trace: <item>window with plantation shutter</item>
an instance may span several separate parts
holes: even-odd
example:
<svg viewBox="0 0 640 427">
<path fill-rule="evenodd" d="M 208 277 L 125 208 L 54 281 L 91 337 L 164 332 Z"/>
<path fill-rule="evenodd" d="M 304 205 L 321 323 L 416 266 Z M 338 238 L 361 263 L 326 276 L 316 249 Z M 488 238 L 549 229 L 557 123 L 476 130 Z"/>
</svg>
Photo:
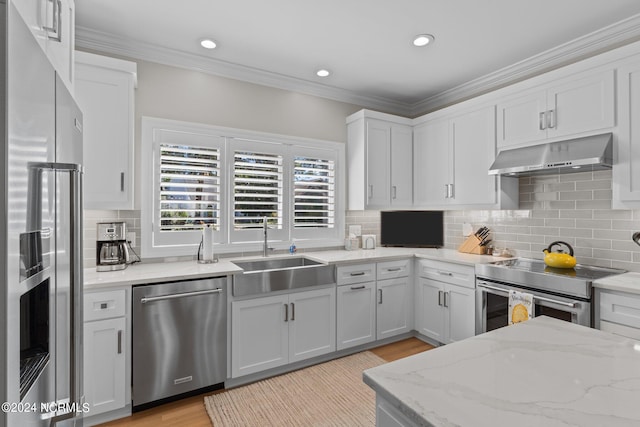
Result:
<svg viewBox="0 0 640 427">
<path fill-rule="evenodd" d="M 294 228 L 316 228 L 331 229 L 335 227 L 335 161 L 312 157 L 295 156 L 293 160 L 294 175 L 293 184 L 293 222 Z"/>
<path fill-rule="evenodd" d="M 220 152 L 217 148 L 195 147 L 184 145 L 160 144 L 160 178 L 159 187 L 160 202 L 159 214 L 160 218 L 159 231 L 164 232 L 201 230 L 204 225 L 210 225 L 218 228 L 220 224 L 220 195 L 221 191 L 220 180 Z"/>
<path fill-rule="evenodd" d="M 141 256 L 149 257 L 196 256 L 203 238 L 203 227 L 213 226 L 214 254 L 262 252 L 264 246 L 266 217 L 268 247 L 279 251 L 288 248 L 292 242 L 301 248 L 335 247 L 343 243 L 345 224 L 345 144 L 337 143 L 155 118 L 142 117 L 141 174 Z"/>
<path fill-rule="evenodd" d="M 283 225 L 283 156 L 279 154 L 255 152 L 256 151 L 234 151 L 233 166 L 233 218 L 234 230 L 242 230 L 263 227 L 264 217 L 267 217 L 267 222 L 270 228 L 281 229 Z"/>
</svg>

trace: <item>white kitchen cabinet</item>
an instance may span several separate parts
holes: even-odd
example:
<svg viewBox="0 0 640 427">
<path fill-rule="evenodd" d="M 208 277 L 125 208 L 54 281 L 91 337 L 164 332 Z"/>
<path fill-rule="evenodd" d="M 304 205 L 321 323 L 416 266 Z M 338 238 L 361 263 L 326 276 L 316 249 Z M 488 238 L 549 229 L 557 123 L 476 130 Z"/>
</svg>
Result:
<svg viewBox="0 0 640 427">
<path fill-rule="evenodd" d="M 442 343 L 449 343 L 464 339 L 475 335 L 475 272 L 472 266 L 428 260 L 421 260 L 419 264 L 418 278 L 416 290 L 416 313 L 415 317 L 416 329 L 419 333 Z"/>
<path fill-rule="evenodd" d="M 410 259 L 381 262 L 376 264 L 376 288 L 377 292 L 376 323 L 376 338 L 380 340 L 411 331 L 413 327 L 413 313 L 412 304 L 413 298 L 412 263 Z"/>
<path fill-rule="evenodd" d="M 335 287 L 291 294 L 289 298 L 290 315 L 289 322 L 289 363 L 295 362 L 335 351 L 336 347 L 336 300 Z"/>
<path fill-rule="evenodd" d="M 262 371 L 334 351 L 336 339 L 335 332 L 335 287 L 296 293 L 237 301 L 231 303 L 231 342 L 232 374 L 233 378 Z"/>
<path fill-rule="evenodd" d="M 375 341 L 376 337 L 376 283 L 370 282 L 351 284 L 337 287 L 337 350 L 343 350 L 343 349 Z"/>
<path fill-rule="evenodd" d="M 371 342 L 376 340 L 376 263 L 363 264 L 337 267 L 336 273 L 337 277 L 337 346 L 337 350 L 340 350 Z"/>
<path fill-rule="evenodd" d="M 128 343 L 127 331 L 125 290 L 86 293 L 84 299 L 84 392 L 86 401 L 90 406 L 90 411 L 88 415 L 93 416 L 125 407 L 127 400 L 127 341 Z"/>
<path fill-rule="evenodd" d="M 71 93 L 74 93 L 74 64 L 75 42 L 75 0 L 14 0 L 13 3 L 59 75 Z"/>
<path fill-rule="evenodd" d="M 348 209 L 353 210 L 374 209 L 394 207 L 408 207 L 412 206 L 413 190 L 412 160 L 413 152 L 413 134 L 409 119 L 363 110 L 347 118 L 348 130 L 347 155 L 348 191 Z"/>
<path fill-rule="evenodd" d="M 417 427 L 418 424 L 412 421 L 398 409 L 378 393 L 376 395 L 376 427 Z"/>
<path fill-rule="evenodd" d="M 579 72 L 574 75 L 503 99 L 498 102 L 498 139 L 497 144 L 498 148 L 507 148 L 539 142 L 544 142 L 548 139 L 563 137 L 612 128 L 615 124 L 615 74 L 613 69 Z"/>
<path fill-rule="evenodd" d="M 134 208 L 134 91 L 136 84 L 136 63 L 82 52 L 76 52 L 76 69 L 75 94 L 84 117 L 84 165 L 85 169 L 84 190 L 84 204 L 86 209 L 121 209 L 130 210 Z"/>
<path fill-rule="evenodd" d="M 488 171 L 495 158 L 495 106 L 491 105 L 465 112 L 425 121 L 414 128 L 414 206 L 428 208 L 492 207 L 505 209 L 517 207 L 518 196 L 517 179 L 488 176 Z"/>
<path fill-rule="evenodd" d="M 595 327 L 601 330 L 630 338 L 636 340 L 640 340 L 640 295 L 624 292 L 597 288 L 595 294 L 595 314 L 594 319 Z"/>
<path fill-rule="evenodd" d="M 638 140 L 640 133 L 640 123 L 637 119 L 640 113 L 640 55 L 618 69 L 619 130 L 617 144 L 617 161 L 612 172 L 612 187 L 613 193 L 612 208 L 619 209 L 640 208 L 640 140 Z"/>
<path fill-rule="evenodd" d="M 412 299 L 412 283 L 410 277 L 402 277 L 394 279 L 378 280 L 376 284 L 377 288 L 377 316 L 376 335 L 378 340 L 390 337 L 411 331 L 413 328 L 412 311 L 411 307 Z"/>
</svg>

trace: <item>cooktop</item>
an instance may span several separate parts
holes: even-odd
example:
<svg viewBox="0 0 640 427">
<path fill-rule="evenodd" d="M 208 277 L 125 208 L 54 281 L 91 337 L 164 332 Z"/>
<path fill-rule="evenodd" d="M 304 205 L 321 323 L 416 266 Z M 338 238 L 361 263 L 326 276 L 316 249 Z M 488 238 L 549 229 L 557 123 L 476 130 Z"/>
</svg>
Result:
<svg viewBox="0 0 640 427">
<path fill-rule="evenodd" d="M 493 262 L 491 264 L 498 266 L 535 273 L 559 275 L 592 281 L 611 275 L 624 273 L 624 270 L 582 265 L 578 264 L 573 268 L 556 268 L 547 266 L 543 260 L 520 258 L 506 260 Z"/>
<path fill-rule="evenodd" d="M 592 266 L 578 265 L 570 269 L 548 267 L 542 260 L 522 258 L 517 258 L 476 265 L 476 275 L 478 279 L 498 282 L 536 290 L 543 290 L 549 292 L 578 297 L 587 300 L 591 298 L 592 282 L 601 278 L 627 272 L 624 270 Z"/>
</svg>

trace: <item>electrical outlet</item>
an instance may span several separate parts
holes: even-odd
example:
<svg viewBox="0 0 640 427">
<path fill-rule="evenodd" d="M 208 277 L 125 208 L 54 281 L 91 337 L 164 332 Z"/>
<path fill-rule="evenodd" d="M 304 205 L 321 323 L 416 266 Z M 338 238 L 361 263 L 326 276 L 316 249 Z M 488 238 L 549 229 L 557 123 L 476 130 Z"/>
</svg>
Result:
<svg viewBox="0 0 640 427">
<path fill-rule="evenodd" d="M 462 233 L 463 237 L 467 237 L 471 235 L 473 231 L 472 225 L 468 223 L 463 223 L 462 229 Z"/>
<path fill-rule="evenodd" d="M 356 237 L 360 237 L 362 234 L 362 226 L 360 225 L 349 225 L 348 230 L 348 234 L 351 235 L 355 235 Z"/>
<path fill-rule="evenodd" d="M 132 247 L 135 247 L 136 245 L 136 233 L 133 231 L 129 231 L 126 233 L 126 237 L 127 241 L 129 241 Z"/>
</svg>

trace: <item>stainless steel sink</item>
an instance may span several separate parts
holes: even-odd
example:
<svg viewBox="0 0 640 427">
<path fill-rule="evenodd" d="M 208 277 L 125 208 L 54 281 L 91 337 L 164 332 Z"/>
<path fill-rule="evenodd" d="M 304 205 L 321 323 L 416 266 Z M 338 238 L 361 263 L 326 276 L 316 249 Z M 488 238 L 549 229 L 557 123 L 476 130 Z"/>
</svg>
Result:
<svg viewBox="0 0 640 427">
<path fill-rule="evenodd" d="M 237 261 L 233 263 L 245 271 L 234 275 L 233 280 L 232 292 L 234 296 L 243 296 L 324 285 L 335 283 L 335 267 L 328 265 L 303 257 L 265 259 L 250 261 Z"/>
<path fill-rule="evenodd" d="M 269 259 L 249 261 L 238 261 L 233 263 L 241 268 L 246 272 L 250 272 L 292 268 L 319 265 L 323 265 L 322 263 L 302 257 L 296 257 L 292 258 L 274 259 Z"/>
</svg>

